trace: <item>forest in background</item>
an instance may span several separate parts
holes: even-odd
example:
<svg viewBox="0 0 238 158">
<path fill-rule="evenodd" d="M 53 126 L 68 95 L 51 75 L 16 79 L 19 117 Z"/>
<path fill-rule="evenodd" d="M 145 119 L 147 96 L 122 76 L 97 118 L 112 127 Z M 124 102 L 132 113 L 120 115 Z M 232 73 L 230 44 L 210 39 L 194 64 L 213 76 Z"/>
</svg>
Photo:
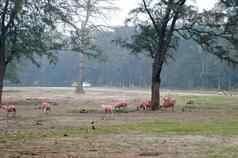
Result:
<svg viewBox="0 0 238 158">
<path fill-rule="evenodd" d="M 119 37 L 132 35 L 134 28 L 124 27 L 118 27 L 113 31 L 109 31 L 97 33 L 95 42 L 102 53 L 99 58 L 87 57 L 84 58 L 84 65 L 85 69 L 84 73 L 86 81 L 90 82 L 94 86 L 130 87 L 150 87 L 151 83 L 152 59 L 142 55 L 137 55 L 130 54 L 130 51 L 111 42 Z M 162 73 L 162 88 L 177 89 L 237 89 L 238 85 L 238 77 L 236 74 L 237 68 L 230 66 L 220 60 L 215 56 L 205 52 L 193 42 L 182 40 L 179 48 L 171 59 L 167 60 L 169 64 L 166 64 Z M 40 61 L 42 67 L 38 68 L 30 62 L 22 62 L 21 66 L 16 67 L 14 63 L 9 66 L 7 72 L 7 81 L 4 83 L 9 86 L 71 86 L 73 82 L 79 80 L 79 75 L 80 57 L 79 53 L 70 51 L 58 51 L 58 62 L 54 65 L 49 65 L 47 58 L 42 58 Z"/>
</svg>

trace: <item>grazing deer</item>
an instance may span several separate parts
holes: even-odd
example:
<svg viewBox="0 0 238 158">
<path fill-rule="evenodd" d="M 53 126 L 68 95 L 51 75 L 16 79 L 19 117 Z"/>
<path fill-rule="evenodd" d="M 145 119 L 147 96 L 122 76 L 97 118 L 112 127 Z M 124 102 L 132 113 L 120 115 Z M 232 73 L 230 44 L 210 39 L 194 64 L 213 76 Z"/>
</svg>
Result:
<svg viewBox="0 0 238 158">
<path fill-rule="evenodd" d="M 42 110 L 42 112 L 47 113 L 52 110 L 51 109 L 51 108 L 48 102 L 46 101 L 42 102 L 42 104 L 37 108 L 40 110 Z"/>
<path fill-rule="evenodd" d="M 128 105 L 129 104 L 125 101 L 115 101 L 111 104 L 113 105 L 115 109 L 126 108 Z"/>
<path fill-rule="evenodd" d="M 114 106 L 110 104 L 105 105 L 105 104 L 101 106 L 103 109 L 105 113 L 106 114 L 112 114 L 108 116 L 108 115 L 105 115 L 103 118 L 104 121 L 107 117 L 111 118 L 109 117 L 113 117 L 113 114 Z"/>
<path fill-rule="evenodd" d="M 102 105 L 102 109 L 103 108 L 105 113 L 113 113 L 114 107 L 115 106 L 109 104 L 107 105 Z"/>
<path fill-rule="evenodd" d="M 138 107 L 137 105 L 137 110 L 143 109 L 144 110 L 151 109 L 152 107 L 151 101 L 147 100 L 149 101 L 146 101 L 142 102 Z"/>
<path fill-rule="evenodd" d="M 12 113 L 12 116 L 15 117 L 16 115 L 16 109 L 15 105 L 1 105 L 0 107 L 0 111 L 1 110 L 7 113 L 7 118 L 8 118 L 10 113 Z"/>
<path fill-rule="evenodd" d="M 172 111 L 174 111 L 174 107 L 176 102 L 176 99 L 169 96 L 165 96 L 162 101 L 162 108 L 172 108 Z"/>
</svg>

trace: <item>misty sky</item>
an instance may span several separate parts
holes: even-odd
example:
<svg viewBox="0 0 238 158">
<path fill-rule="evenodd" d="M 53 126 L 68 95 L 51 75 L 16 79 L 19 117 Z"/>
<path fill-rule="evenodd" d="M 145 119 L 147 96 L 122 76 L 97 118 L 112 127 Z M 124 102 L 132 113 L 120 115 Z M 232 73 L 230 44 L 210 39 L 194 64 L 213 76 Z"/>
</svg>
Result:
<svg viewBox="0 0 238 158">
<path fill-rule="evenodd" d="M 109 19 L 109 23 L 112 25 L 123 25 L 126 17 L 127 17 L 129 11 L 137 6 L 138 3 L 142 1 L 140 0 L 115 0 L 117 1 L 116 4 L 120 9 L 120 10 L 114 13 L 113 14 L 111 19 Z M 195 2 L 199 7 L 200 10 L 207 9 L 209 9 L 213 7 L 216 1 L 217 0 L 196 0 L 196 2 Z M 188 0 L 188 2 L 195 1 L 193 0 Z"/>
</svg>

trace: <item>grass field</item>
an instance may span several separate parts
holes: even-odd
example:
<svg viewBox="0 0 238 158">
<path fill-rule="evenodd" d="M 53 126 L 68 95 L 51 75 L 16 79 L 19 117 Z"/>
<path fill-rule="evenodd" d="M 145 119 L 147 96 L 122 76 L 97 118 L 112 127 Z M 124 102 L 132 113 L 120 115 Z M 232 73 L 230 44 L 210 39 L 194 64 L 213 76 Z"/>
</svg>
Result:
<svg viewBox="0 0 238 158">
<path fill-rule="evenodd" d="M 86 94 L 80 95 L 75 94 L 72 88 L 6 88 L 4 92 L 4 102 L 9 103 L 14 103 L 17 108 L 17 114 L 16 118 L 6 118 L 6 113 L 0 112 L 0 158 L 106 158 L 147 157 L 170 158 L 238 158 L 238 97 L 234 92 L 232 96 L 219 95 L 215 92 L 209 91 L 171 91 L 166 90 L 162 91 L 162 96 L 166 95 L 170 95 L 176 98 L 175 113 L 168 109 L 157 111 L 137 111 L 136 106 L 142 101 L 150 98 L 149 90 L 137 89 L 95 88 L 86 89 Z M 129 104 L 128 108 L 123 110 L 115 111 L 113 115 L 104 113 L 100 105 L 119 99 L 127 100 Z M 41 100 L 46 100 L 50 102 L 52 111 L 47 114 L 43 113 L 35 109 L 41 102 Z M 96 129 L 92 131 L 91 124 L 94 120 Z M 193 100 L 193 104 L 185 104 L 189 100 Z M 81 113 L 83 109 L 86 113 Z"/>
</svg>

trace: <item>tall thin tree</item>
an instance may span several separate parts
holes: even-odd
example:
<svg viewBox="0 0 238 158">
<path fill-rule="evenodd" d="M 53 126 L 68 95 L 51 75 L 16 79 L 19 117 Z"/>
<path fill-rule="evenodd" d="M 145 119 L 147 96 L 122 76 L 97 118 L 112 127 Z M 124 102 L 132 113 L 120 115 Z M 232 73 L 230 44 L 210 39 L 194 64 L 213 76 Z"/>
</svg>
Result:
<svg viewBox="0 0 238 158">
<path fill-rule="evenodd" d="M 71 40 L 72 50 L 80 53 L 79 66 L 79 82 L 77 82 L 76 87 L 76 93 L 84 93 L 83 87 L 83 83 L 85 79 L 84 68 L 84 55 L 88 55 L 91 56 L 96 57 L 101 54 L 101 53 L 100 49 L 96 46 L 95 42 L 95 33 L 99 32 L 104 30 L 104 29 L 109 27 L 109 25 L 105 24 L 104 24 L 107 18 L 107 13 L 108 15 L 110 11 L 117 9 L 114 5 L 114 0 L 72 0 L 75 2 L 75 6 L 79 6 L 79 8 L 80 12 L 77 18 L 79 19 L 79 28 L 76 24 L 74 28 L 77 30 L 71 32 Z M 101 23 L 103 24 L 98 24 Z"/>
</svg>

